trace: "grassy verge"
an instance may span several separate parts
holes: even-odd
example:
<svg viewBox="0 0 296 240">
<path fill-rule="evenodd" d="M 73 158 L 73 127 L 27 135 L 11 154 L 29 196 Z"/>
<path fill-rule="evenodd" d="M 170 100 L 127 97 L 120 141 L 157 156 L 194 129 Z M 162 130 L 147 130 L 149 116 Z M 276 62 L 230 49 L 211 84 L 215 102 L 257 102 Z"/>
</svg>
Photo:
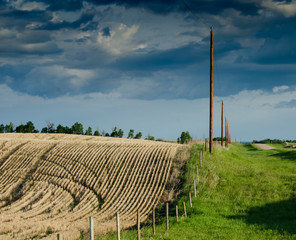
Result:
<svg viewBox="0 0 296 240">
<path fill-rule="evenodd" d="M 193 199 L 193 208 L 189 208 L 188 192 L 191 191 L 193 197 L 193 180 L 196 176 L 196 167 L 199 163 L 199 157 L 200 145 L 193 146 L 192 151 L 185 178 L 184 194 L 178 202 L 180 220 L 176 222 L 174 211 L 175 203 L 171 205 L 170 229 L 166 231 L 164 219 L 156 228 L 156 235 L 152 234 L 151 226 L 141 228 L 142 239 L 296 239 L 296 150 L 285 149 L 281 144 L 272 150 L 259 150 L 251 145 L 232 144 L 228 151 L 218 147 L 211 156 L 207 152 L 203 165 L 199 170 L 200 181 L 197 186 L 198 190 L 198 197 Z M 123 231 L 121 235 L 122 239 L 136 239 L 136 231 Z M 183 212 L 182 207 L 183 200 L 187 206 L 187 218 L 182 217 Z M 102 237 L 97 239 L 116 239 L 116 234 Z M 210 183 L 208 186 L 208 175 L 210 171 Z"/>
</svg>

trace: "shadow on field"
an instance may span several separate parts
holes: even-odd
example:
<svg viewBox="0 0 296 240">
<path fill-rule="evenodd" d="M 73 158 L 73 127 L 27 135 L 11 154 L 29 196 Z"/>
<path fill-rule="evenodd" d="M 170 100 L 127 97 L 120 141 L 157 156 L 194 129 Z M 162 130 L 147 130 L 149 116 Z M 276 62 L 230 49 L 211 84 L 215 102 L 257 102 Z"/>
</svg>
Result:
<svg viewBox="0 0 296 240">
<path fill-rule="evenodd" d="M 245 144 L 244 143 L 244 147 L 247 149 L 245 150 L 252 151 L 258 151 L 258 149 L 251 144 L 249 143 Z"/>
<path fill-rule="evenodd" d="M 289 160 L 296 161 L 296 150 L 292 150 L 290 151 L 281 152 L 271 155 L 271 156 L 280 158 L 284 160 Z"/>
<path fill-rule="evenodd" d="M 292 234 L 296 234 L 296 198 L 291 198 L 291 199 L 274 203 L 268 204 L 264 206 L 250 208 L 246 215 L 236 216 L 231 216 L 230 219 L 243 219 L 246 223 L 251 224 L 261 225 L 263 228 L 268 229 L 277 230 L 281 232 L 284 232 Z"/>
</svg>

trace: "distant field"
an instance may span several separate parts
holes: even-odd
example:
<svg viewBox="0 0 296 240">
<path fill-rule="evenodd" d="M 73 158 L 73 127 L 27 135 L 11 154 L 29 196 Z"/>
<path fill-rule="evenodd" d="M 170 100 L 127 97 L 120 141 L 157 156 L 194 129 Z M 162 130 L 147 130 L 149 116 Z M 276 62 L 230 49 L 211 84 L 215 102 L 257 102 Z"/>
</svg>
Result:
<svg viewBox="0 0 296 240">
<path fill-rule="evenodd" d="M 170 177 L 172 173 L 172 167 L 175 163 L 179 166 L 184 164 L 187 156 L 186 149 L 178 144 L 141 140 L 135 140 L 101 137 L 58 134 L 0 134 L 0 214 L 1 218 L 0 239 L 30 239 L 35 238 L 56 239 L 56 232 L 63 232 L 64 239 L 75 239 L 88 230 L 88 217 L 93 215 L 96 226 L 96 233 L 108 232 L 115 229 L 114 219 L 116 211 L 120 213 L 123 228 L 135 225 L 136 221 L 136 210 L 140 209 L 142 221 L 146 219 L 152 208 L 162 200 L 168 200 L 175 194 L 166 190 L 166 183 L 179 184 Z"/>
</svg>

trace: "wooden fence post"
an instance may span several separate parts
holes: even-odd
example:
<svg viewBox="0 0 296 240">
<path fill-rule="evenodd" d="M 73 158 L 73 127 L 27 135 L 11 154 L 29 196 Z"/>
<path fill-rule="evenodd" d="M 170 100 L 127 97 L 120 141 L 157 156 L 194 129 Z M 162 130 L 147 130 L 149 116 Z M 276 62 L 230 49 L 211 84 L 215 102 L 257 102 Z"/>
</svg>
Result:
<svg viewBox="0 0 296 240">
<path fill-rule="evenodd" d="M 186 208 L 185 202 L 183 202 L 184 216 L 187 217 Z"/>
<path fill-rule="evenodd" d="M 196 167 L 196 175 L 197 183 L 199 183 L 199 170 L 197 165 Z"/>
<path fill-rule="evenodd" d="M 141 236 L 140 238 L 140 217 L 139 208 L 137 211 L 137 240 L 140 240 Z"/>
<path fill-rule="evenodd" d="M 155 234 L 155 208 L 153 208 L 152 216 L 153 214 L 152 218 L 153 232 L 154 236 Z"/>
<path fill-rule="evenodd" d="M 200 168 L 202 168 L 202 152 L 200 152 L 200 156 L 199 161 Z"/>
<path fill-rule="evenodd" d="M 169 230 L 169 206 L 167 201 L 166 206 L 166 230 Z"/>
<path fill-rule="evenodd" d="M 62 235 L 63 234 L 59 233 L 57 235 L 57 240 L 63 240 Z"/>
<path fill-rule="evenodd" d="M 194 192 L 194 197 L 198 196 L 197 195 L 196 190 L 196 184 L 195 180 L 193 180 Z"/>
<path fill-rule="evenodd" d="M 178 205 L 176 205 L 176 220 L 178 223 Z"/>
<path fill-rule="evenodd" d="M 117 240 L 120 240 L 120 225 L 119 214 L 117 211 L 116 215 L 116 219 L 117 231 Z"/>
<path fill-rule="evenodd" d="M 90 231 L 90 240 L 94 240 L 94 228 L 93 221 L 93 217 L 91 217 L 93 216 L 89 217 L 89 221 Z"/>
<path fill-rule="evenodd" d="M 204 142 L 202 150 L 202 154 L 204 155 L 205 149 L 205 144 Z"/>
<path fill-rule="evenodd" d="M 191 192 L 189 192 L 189 198 L 190 206 L 192 209 L 192 203 Z"/>
</svg>

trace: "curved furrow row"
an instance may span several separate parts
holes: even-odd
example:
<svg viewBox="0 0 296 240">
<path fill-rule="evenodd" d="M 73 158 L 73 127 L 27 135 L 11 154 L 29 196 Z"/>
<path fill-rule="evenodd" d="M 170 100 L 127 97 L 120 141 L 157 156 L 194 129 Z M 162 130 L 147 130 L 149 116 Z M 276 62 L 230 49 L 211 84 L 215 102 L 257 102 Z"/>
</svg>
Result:
<svg viewBox="0 0 296 240">
<path fill-rule="evenodd" d="M 124 175 L 126 169 L 131 163 L 132 165 L 132 161 L 128 162 L 127 159 L 131 156 L 132 152 L 130 152 L 128 148 L 125 148 L 125 152 L 124 149 L 120 149 L 114 154 L 110 154 L 110 156 L 109 160 L 106 165 L 107 170 L 105 175 L 102 176 L 103 180 L 102 184 L 102 188 L 100 189 L 99 190 L 105 202 L 109 202 L 110 197 L 111 198 L 113 199 L 117 197 L 116 193 L 114 191 L 121 187 L 124 183 L 124 179 L 128 176 Z M 105 206 L 101 206 L 105 208 L 106 208 L 106 204 Z M 108 163 L 111 161 L 111 164 Z"/>
<path fill-rule="evenodd" d="M 154 186 L 152 186 L 152 193 L 150 194 L 151 198 L 143 198 L 142 203 L 139 205 L 143 207 L 139 209 L 141 213 L 141 217 L 145 220 L 147 216 L 151 213 L 151 209 L 156 206 L 157 202 L 158 203 L 164 189 L 169 173 L 172 158 L 167 158 L 169 153 L 169 149 L 167 149 L 163 151 L 163 155 L 159 162 L 163 163 L 161 164 L 164 164 L 159 167 L 154 168 L 160 172 L 157 174 L 152 175 L 155 179 L 153 182 Z"/>
<path fill-rule="evenodd" d="M 114 214 L 119 211 L 123 222 L 122 226 L 133 226 L 136 221 L 136 212 L 139 208 L 142 221 L 146 219 L 152 208 L 157 205 L 164 191 L 178 146 L 174 144 L 158 142 L 100 137 L 53 134 L 21 134 L 11 135 L 3 134 L 4 138 L 0 140 L 0 213 L 1 217 L 0 238 L 3 236 L 2 232 L 7 232 L 11 238 L 14 232 L 14 239 L 21 239 L 32 238 L 36 233 L 43 235 L 48 227 L 54 230 L 68 234 L 70 240 L 79 236 L 79 229 L 84 230 L 88 227 L 87 217 L 93 216 L 96 222 L 100 222 L 100 226 L 105 226 L 104 230 L 113 228 Z M 19 140 L 12 137 L 17 135 Z M 18 220 L 22 224 L 15 224 Z"/>
<path fill-rule="evenodd" d="M 139 167 L 141 168 L 136 170 L 137 172 L 136 174 L 132 175 L 135 184 L 132 189 L 131 188 L 128 195 L 127 193 L 129 204 L 124 210 L 121 214 L 121 215 L 125 215 L 130 213 L 131 209 L 135 208 L 136 209 L 140 207 L 139 205 L 139 201 L 142 196 L 143 191 L 147 191 L 144 185 L 143 187 L 144 179 L 145 181 L 144 176 L 145 176 L 150 172 L 151 168 L 149 167 L 153 161 L 158 156 L 161 151 L 161 149 L 159 148 L 155 148 L 155 149 L 147 159 L 139 159 L 142 163 L 143 165 Z"/>
<path fill-rule="evenodd" d="M 147 193 L 148 187 L 144 185 L 149 183 L 149 179 L 147 183 L 143 177 L 144 177 L 148 175 L 147 172 L 145 172 L 141 174 L 140 175 L 139 185 L 134 188 L 141 192 L 137 192 L 134 196 L 132 194 L 131 197 L 138 197 L 136 202 L 136 199 L 134 199 L 133 203 L 124 213 L 123 211 L 122 216 L 125 212 L 124 217 L 132 218 L 135 217 L 136 212 L 135 211 L 136 209 L 140 209 L 141 211 L 141 206 L 142 198 L 146 198 L 149 197 Z M 157 148 L 157 152 L 156 150 L 152 157 L 149 158 L 147 162 L 150 160 L 149 164 L 151 167 L 151 165 L 153 162 L 153 160 L 156 160 L 159 165 L 152 165 L 156 167 L 152 170 L 154 170 L 158 168 L 158 166 L 163 163 L 161 156 L 163 153 L 162 148 Z M 155 187 L 158 188 L 158 186 Z"/>
<path fill-rule="evenodd" d="M 120 176 L 116 180 L 120 181 L 120 184 L 114 184 L 114 185 L 116 192 L 114 195 L 109 194 L 111 199 L 110 199 L 104 208 L 105 211 L 102 212 L 102 215 L 105 216 L 104 218 L 111 216 L 109 215 L 114 215 L 117 211 L 121 212 L 124 207 L 123 206 L 123 201 L 126 197 L 128 198 L 132 188 L 133 191 L 137 182 L 134 176 L 136 176 L 138 171 L 142 167 L 144 162 L 151 156 L 156 149 L 149 149 L 143 148 L 142 150 L 144 154 L 141 158 L 137 158 L 135 154 L 131 156 L 131 158 L 126 159 L 127 163 Z M 128 171 L 125 170 L 128 169 Z"/>
</svg>

